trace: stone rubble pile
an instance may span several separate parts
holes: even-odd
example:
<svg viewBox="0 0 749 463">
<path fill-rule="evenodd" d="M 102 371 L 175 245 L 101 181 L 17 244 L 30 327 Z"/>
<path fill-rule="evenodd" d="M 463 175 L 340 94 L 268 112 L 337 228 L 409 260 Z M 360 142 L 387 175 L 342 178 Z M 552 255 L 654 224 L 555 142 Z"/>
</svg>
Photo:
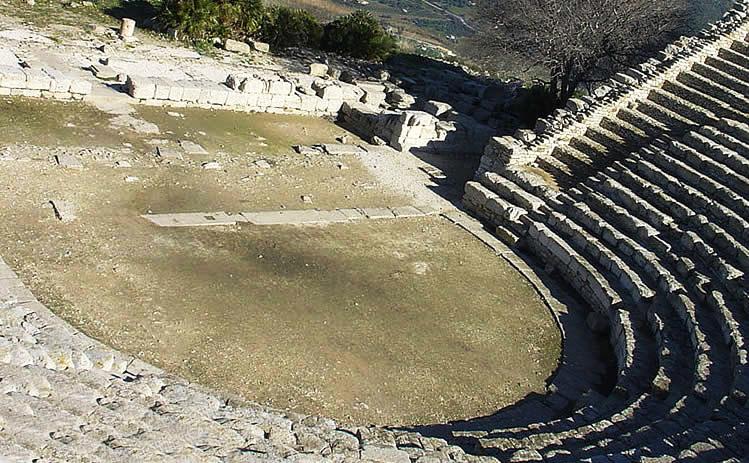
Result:
<svg viewBox="0 0 749 463">
<path fill-rule="evenodd" d="M 722 21 L 693 38 L 672 44 L 657 58 L 620 74 L 589 98 L 571 101 L 565 109 L 538 123 L 534 132 L 493 139 L 488 145 L 475 180 L 465 185 L 464 205 L 492 226 L 508 244 L 526 251 L 567 284 L 587 304 L 589 329 L 607 336 L 617 374 L 613 387 L 596 382 L 551 391 L 536 406 L 565 405 L 541 417 L 500 412 L 494 417 L 492 430 L 457 424 L 450 430 L 459 441 L 503 460 L 565 462 L 590 461 L 744 461 L 749 453 L 749 339 L 749 152 L 749 1 L 739 0 Z"/>
</svg>

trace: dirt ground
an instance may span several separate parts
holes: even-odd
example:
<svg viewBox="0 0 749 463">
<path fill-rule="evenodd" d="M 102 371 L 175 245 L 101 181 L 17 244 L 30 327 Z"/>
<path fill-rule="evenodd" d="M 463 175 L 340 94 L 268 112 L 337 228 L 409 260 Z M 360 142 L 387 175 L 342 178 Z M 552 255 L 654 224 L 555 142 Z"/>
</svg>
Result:
<svg viewBox="0 0 749 463">
<path fill-rule="evenodd" d="M 559 356 L 561 339 L 548 312 L 527 282 L 471 236 L 438 217 L 312 227 L 237 227 L 202 229 L 159 229 L 138 216 L 144 212 L 227 211 L 313 207 L 326 208 L 409 204 L 382 186 L 355 157 L 299 156 L 290 151 L 289 144 L 331 141 L 343 131 L 325 120 L 299 117 L 180 111 L 181 116 L 169 115 L 165 109 L 138 109 L 137 118 L 159 125 L 160 134 L 144 134 L 111 125 L 113 116 L 85 106 L 0 99 L 0 159 L 17 159 L 0 161 L 0 255 L 16 269 L 44 304 L 91 336 L 196 382 L 274 407 L 333 417 L 348 423 L 423 424 L 487 414 L 543 387 Z M 173 144 L 185 137 L 201 144 L 225 167 L 217 171 L 203 170 L 198 158 L 171 165 L 154 162 L 152 138 Z M 77 220 L 66 224 L 56 220 L 48 201 L 62 198 L 76 206 Z M 63 153 L 79 156 L 85 168 L 74 170 L 57 167 L 49 156 Z M 115 161 L 129 159 L 132 168 L 114 168 Z M 301 193 L 314 197 L 312 205 L 301 203 Z M 259 158 L 272 166 L 257 168 Z M 126 183 L 125 176 L 140 178 Z"/>
</svg>

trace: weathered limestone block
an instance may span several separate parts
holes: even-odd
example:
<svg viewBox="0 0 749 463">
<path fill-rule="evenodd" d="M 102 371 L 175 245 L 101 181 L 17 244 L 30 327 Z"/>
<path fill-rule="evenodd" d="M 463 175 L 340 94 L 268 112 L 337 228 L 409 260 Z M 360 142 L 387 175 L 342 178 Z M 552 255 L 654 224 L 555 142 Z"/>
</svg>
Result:
<svg viewBox="0 0 749 463">
<path fill-rule="evenodd" d="M 135 31 L 136 23 L 133 19 L 123 18 L 121 22 L 120 30 L 119 35 L 124 38 L 129 38 L 133 37 Z"/>
<path fill-rule="evenodd" d="M 52 78 L 41 69 L 33 68 L 28 68 L 23 71 L 26 77 L 26 88 L 30 90 L 41 90 L 50 91 L 52 84 Z"/>
<path fill-rule="evenodd" d="M 320 63 L 311 63 L 309 66 L 308 73 L 313 76 L 322 77 L 326 76 L 328 72 L 328 65 Z"/>
<path fill-rule="evenodd" d="M 535 161 L 537 156 L 526 149 L 516 138 L 507 136 L 495 137 L 491 139 L 484 152 L 485 156 L 489 157 L 503 165 L 510 166 L 527 165 Z"/>
<path fill-rule="evenodd" d="M 325 100 L 343 100 L 344 93 L 342 87 L 338 85 L 325 81 L 321 80 L 317 80 L 313 83 L 312 87 L 315 91 L 318 97 Z"/>
<path fill-rule="evenodd" d="M 386 101 L 394 107 L 400 109 L 407 109 L 414 105 L 416 101 L 414 97 L 410 95 L 401 89 L 397 89 L 387 93 Z"/>
<path fill-rule="evenodd" d="M 250 40 L 250 44 L 253 50 L 259 52 L 264 53 L 268 53 L 270 52 L 270 48 L 269 44 L 262 42 L 254 40 Z"/>
<path fill-rule="evenodd" d="M 436 117 L 438 117 L 447 112 L 452 110 L 452 106 L 447 103 L 442 102 L 438 101 L 430 100 L 424 106 L 424 111 Z"/>
<path fill-rule="evenodd" d="M 26 75 L 20 67 L 15 66 L 11 67 L 11 66 L 0 65 L 0 87 L 22 89 L 26 88 Z"/>
<path fill-rule="evenodd" d="M 243 78 L 238 88 L 241 92 L 252 94 L 258 94 L 267 92 L 268 85 L 267 81 L 258 76 L 253 74 L 254 75 Z"/>
<path fill-rule="evenodd" d="M 292 93 L 293 87 L 291 83 L 285 80 L 277 79 L 279 80 L 270 80 L 268 87 L 268 92 L 274 95 L 289 95 Z"/>
<path fill-rule="evenodd" d="M 144 77 L 128 76 L 126 83 L 126 90 L 131 97 L 144 100 L 154 99 L 156 91 L 156 83 L 150 79 Z"/>
<path fill-rule="evenodd" d="M 224 49 L 230 52 L 248 54 L 252 52 L 252 48 L 249 44 L 231 39 L 226 39 L 223 44 Z"/>
</svg>

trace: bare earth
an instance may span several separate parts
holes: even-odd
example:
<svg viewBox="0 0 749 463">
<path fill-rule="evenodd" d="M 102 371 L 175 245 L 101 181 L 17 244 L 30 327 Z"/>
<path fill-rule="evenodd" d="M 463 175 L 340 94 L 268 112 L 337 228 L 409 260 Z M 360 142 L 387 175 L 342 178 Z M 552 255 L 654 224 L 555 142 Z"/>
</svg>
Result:
<svg viewBox="0 0 749 463">
<path fill-rule="evenodd" d="M 330 142 L 344 131 L 323 119 L 178 110 L 178 117 L 162 109 L 139 109 L 135 117 L 159 125 L 161 134 L 144 134 L 111 125 L 112 116 L 86 106 L 0 100 L 0 125 L 9 128 L 0 134 L 0 156 L 22 158 L 0 162 L 0 254 L 16 269 L 44 303 L 91 336 L 201 384 L 276 407 L 334 417 L 346 422 L 392 424 L 431 423 L 486 414 L 540 389 L 555 367 L 560 350 L 559 335 L 549 313 L 526 281 L 471 236 L 438 217 L 312 227 L 238 227 L 203 229 L 166 229 L 154 227 L 138 216 L 146 212 L 361 207 L 408 204 L 408 199 L 384 188 L 356 157 L 299 156 L 288 149 L 292 143 Z M 171 165 L 154 162 L 152 139 L 174 144 L 185 137 L 204 146 L 210 153 Z M 55 219 L 48 201 L 62 198 L 76 205 L 78 219 L 64 224 Z M 61 153 L 78 154 L 85 167 L 81 171 L 57 167 L 49 156 Z M 204 158 L 219 160 L 223 169 L 210 172 L 199 167 Z M 113 168 L 115 160 L 130 160 L 132 168 Z M 301 194 L 313 196 L 313 204 L 301 203 Z M 272 167 L 256 167 L 259 159 L 267 160 Z M 124 182 L 124 176 L 138 177 L 138 182 Z"/>
</svg>

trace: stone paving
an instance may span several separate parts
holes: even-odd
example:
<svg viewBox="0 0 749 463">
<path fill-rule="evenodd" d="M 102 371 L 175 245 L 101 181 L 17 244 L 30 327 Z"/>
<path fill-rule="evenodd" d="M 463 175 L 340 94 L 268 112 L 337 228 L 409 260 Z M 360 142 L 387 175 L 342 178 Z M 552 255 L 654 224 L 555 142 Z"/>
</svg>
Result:
<svg viewBox="0 0 749 463">
<path fill-rule="evenodd" d="M 438 209 L 428 206 L 399 206 L 384 208 L 353 208 L 330 210 L 291 210 L 248 212 L 233 214 L 222 212 L 196 213 L 146 214 L 142 217 L 161 227 L 226 226 L 235 225 L 239 223 L 247 223 L 253 225 L 305 225 L 309 224 L 322 225 L 336 223 L 345 223 L 368 219 L 374 220 L 383 219 L 409 218 L 430 216 L 441 213 Z"/>
</svg>

